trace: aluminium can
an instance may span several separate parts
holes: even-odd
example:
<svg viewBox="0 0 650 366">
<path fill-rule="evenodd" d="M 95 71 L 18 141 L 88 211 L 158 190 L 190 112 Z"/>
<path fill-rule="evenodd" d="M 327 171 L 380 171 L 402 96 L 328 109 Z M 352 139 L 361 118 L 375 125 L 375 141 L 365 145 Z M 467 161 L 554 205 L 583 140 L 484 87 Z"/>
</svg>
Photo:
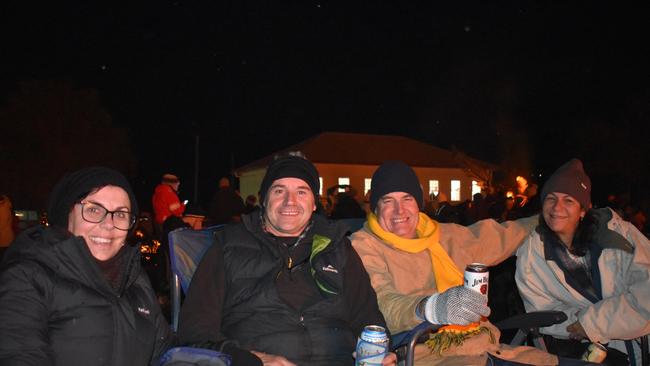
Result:
<svg viewBox="0 0 650 366">
<path fill-rule="evenodd" d="M 582 356 L 581 359 L 588 362 L 597 363 L 602 363 L 607 356 L 607 348 L 603 345 L 597 342 L 594 342 L 589 345 L 587 349 Z"/>
<path fill-rule="evenodd" d="M 377 325 L 369 325 L 364 327 L 364 328 L 358 339 L 356 349 L 356 360 L 355 365 L 360 366 L 381 366 L 384 358 L 388 352 L 389 340 L 385 328 Z"/>
<path fill-rule="evenodd" d="M 464 286 L 468 288 L 478 292 L 483 295 L 487 298 L 488 294 L 489 280 L 489 273 L 488 266 L 484 264 L 478 263 L 472 263 L 467 265 L 464 274 Z"/>
</svg>

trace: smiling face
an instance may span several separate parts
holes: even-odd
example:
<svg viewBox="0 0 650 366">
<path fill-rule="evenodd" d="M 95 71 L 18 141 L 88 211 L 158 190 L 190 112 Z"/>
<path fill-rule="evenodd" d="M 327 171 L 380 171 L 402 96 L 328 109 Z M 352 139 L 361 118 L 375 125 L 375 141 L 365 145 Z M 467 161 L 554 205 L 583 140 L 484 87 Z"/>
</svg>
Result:
<svg viewBox="0 0 650 366">
<path fill-rule="evenodd" d="M 376 214 L 380 227 L 386 231 L 390 232 L 403 238 L 412 239 L 417 237 L 416 230 L 419 218 L 419 209 L 417 201 L 411 194 L 403 192 L 392 192 L 381 197 L 377 203 Z"/>
<path fill-rule="evenodd" d="M 543 202 L 542 212 L 544 220 L 550 229 L 557 234 L 562 241 L 569 247 L 570 247 L 578 225 L 581 219 L 585 215 L 586 211 L 575 198 L 567 194 L 556 192 L 551 192 L 546 195 Z"/>
<path fill-rule="evenodd" d="M 313 212 L 316 210 L 314 195 L 306 182 L 297 178 L 282 178 L 274 181 L 268 191 L 265 204 L 265 214 L 267 223 L 266 230 L 274 235 L 284 237 L 299 236 L 308 224 Z"/>
<path fill-rule="evenodd" d="M 129 231 L 115 229 L 112 217 L 109 213 L 100 223 L 91 223 L 85 220 L 82 216 L 82 205 L 77 203 L 73 207 L 69 215 L 68 224 L 68 229 L 73 235 L 83 237 L 93 257 L 99 260 L 104 261 L 114 257 L 124 244 Z M 94 203 L 102 206 L 110 211 L 130 211 L 131 207 L 128 195 L 124 189 L 114 186 L 106 186 L 90 194 L 81 201 L 83 202 Z"/>
</svg>

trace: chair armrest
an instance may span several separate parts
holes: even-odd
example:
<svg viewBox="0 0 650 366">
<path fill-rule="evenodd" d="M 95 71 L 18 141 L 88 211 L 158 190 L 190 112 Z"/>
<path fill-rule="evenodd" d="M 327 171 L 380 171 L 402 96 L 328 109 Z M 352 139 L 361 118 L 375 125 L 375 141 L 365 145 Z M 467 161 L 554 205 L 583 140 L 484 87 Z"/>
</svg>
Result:
<svg viewBox="0 0 650 366">
<path fill-rule="evenodd" d="M 551 326 L 552 325 L 561 323 L 567 320 L 568 318 L 566 314 L 560 311 L 535 311 L 532 312 L 516 315 L 501 321 L 495 324 L 496 327 L 502 330 L 507 329 L 527 329 Z"/>
<path fill-rule="evenodd" d="M 409 331 L 402 332 L 392 336 L 393 349 L 397 354 L 397 349 L 401 347 L 406 347 L 405 366 L 412 366 L 414 363 L 414 352 L 415 346 L 419 339 L 425 334 L 439 329 L 442 325 L 434 324 L 424 321 Z"/>
</svg>

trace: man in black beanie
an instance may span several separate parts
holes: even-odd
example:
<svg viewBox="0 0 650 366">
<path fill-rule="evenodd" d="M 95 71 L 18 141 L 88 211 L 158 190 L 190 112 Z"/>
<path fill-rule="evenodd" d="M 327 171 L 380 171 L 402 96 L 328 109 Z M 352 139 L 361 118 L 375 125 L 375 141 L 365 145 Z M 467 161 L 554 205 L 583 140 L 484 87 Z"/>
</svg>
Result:
<svg viewBox="0 0 650 366">
<path fill-rule="evenodd" d="M 480 292 L 463 287 L 463 272 L 468 264 L 477 262 L 489 265 L 496 265 L 510 256 L 536 223 L 536 218 L 523 219 L 518 222 L 507 222 L 501 225 L 493 220 L 482 220 L 468 227 L 447 223 L 439 223 L 421 212 L 423 205 L 422 187 L 414 170 L 402 161 L 386 161 L 376 170 L 372 177 L 370 201 L 371 211 L 363 228 L 353 234 L 351 238 L 353 246 L 361 258 L 377 294 L 379 307 L 386 318 L 389 330 L 394 334 L 410 330 L 425 320 L 434 324 L 449 324 L 473 327 L 494 327 L 484 319 L 491 314 L 487 303 L 487 286 L 477 288 Z M 466 337 L 470 344 L 460 345 L 449 341 L 449 354 L 466 356 L 465 364 L 486 364 L 487 353 L 500 354 L 500 346 L 494 343 L 485 332 Z M 416 361 L 420 364 L 447 364 L 441 358 L 448 352 L 433 352 L 416 349 Z M 541 351 L 536 357 L 539 364 L 554 364 L 553 356 Z M 504 357 L 518 360 L 516 350 Z"/>
<path fill-rule="evenodd" d="M 242 223 L 229 225 L 215 234 L 215 244 L 208 251 L 194 274 L 180 317 L 179 336 L 181 344 L 220 349 L 232 354 L 234 365 L 351 365 L 357 337 L 367 324 L 386 326 L 378 307 L 375 294 L 361 262 L 346 236 L 347 226 L 329 221 L 316 213 L 319 188 L 319 175 L 313 164 L 300 154 L 292 153 L 276 158 L 268 167 L 260 188 L 262 209 L 242 216 Z M 388 354 L 385 364 L 395 363 L 394 354 Z"/>
</svg>

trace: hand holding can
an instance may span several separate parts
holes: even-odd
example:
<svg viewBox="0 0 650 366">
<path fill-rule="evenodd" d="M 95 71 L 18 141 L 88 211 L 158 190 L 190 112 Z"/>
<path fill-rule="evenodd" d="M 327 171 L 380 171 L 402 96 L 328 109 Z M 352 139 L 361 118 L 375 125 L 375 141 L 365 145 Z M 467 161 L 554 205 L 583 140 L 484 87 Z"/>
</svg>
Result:
<svg viewBox="0 0 650 366">
<path fill-rule="evenodd" d="M 385 328 L 377 325 L 367 325 L 364 329 L 358 339 L 356 350 L 356 360 L 355 365 L 360 366 L 381 366 L 384 358 L 388 352 L 388 348 L 389 340 Z"/>
</svg>

